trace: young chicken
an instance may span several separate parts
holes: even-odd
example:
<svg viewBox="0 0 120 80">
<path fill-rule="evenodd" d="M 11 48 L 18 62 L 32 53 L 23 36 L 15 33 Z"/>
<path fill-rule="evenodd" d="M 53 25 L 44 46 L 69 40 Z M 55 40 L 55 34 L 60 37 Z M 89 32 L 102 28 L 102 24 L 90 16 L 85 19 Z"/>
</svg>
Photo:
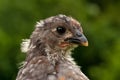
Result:
<svg viewBox="0 0 120 80">
<path fill-rule="evenodd" d="M 31 39 L 25 39 L 22 44 L 22 51 L 27 53 L 26 55 L 26 59 L 23 64 L 22 67 L 18 73 L 16 80 L 89 80 L 82 72 L 80 69 L 80 67 L 76 65 L 72 57 L 71 56 L 71 50 L 78 46 L 79 45 L 84 46 L 88 46 L 88 42 L 85 36 L 84 36 L 82 28 L 79 22 L 72 18 L 64 15 L 56 15 L 58 16 L 53 16 L 44 20 L 42 20 L 36 24 L 35 30 L 33 32 L 30 38 Z"/>
</svg>

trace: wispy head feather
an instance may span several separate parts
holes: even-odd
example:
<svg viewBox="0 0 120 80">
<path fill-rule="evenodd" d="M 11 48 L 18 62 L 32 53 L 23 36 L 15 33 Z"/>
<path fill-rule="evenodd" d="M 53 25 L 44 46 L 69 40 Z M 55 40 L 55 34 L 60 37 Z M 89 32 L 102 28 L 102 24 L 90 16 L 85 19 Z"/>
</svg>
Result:
<svg viewBox="0 0 120 80">
<path fill-rule="evenodd" d="M 23 41 L 21 44 L 21 51 L 25 53 L 29 50 L 30 40 L 31 39 L 25 39 L 21 40 Z"/>
</svg>

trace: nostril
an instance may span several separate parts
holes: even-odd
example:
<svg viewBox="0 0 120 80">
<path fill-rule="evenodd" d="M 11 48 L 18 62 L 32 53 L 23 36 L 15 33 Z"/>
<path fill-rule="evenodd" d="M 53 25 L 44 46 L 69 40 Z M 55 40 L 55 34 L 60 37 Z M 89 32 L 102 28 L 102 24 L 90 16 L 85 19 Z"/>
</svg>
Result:
<svg viewBox="0 0 120 80">
<path fill-rule="evenodd" d="M 77 35 L 75 36 L 82 37 L 82 34 L 75 34 Z"/>
</svg>

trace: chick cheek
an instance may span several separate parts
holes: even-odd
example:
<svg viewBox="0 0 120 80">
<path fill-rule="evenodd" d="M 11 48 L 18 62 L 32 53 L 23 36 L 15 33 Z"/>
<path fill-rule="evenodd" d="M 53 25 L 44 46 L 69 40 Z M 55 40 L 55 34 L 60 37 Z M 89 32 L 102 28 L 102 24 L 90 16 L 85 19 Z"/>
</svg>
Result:
<svg viewBox="0 0 120 80">
<path fill-rule="evenodd" d="M 59 47 L 64 48 L 70 45 L 68 42 L 61 42 L 59 45 Z"/>
</svg>

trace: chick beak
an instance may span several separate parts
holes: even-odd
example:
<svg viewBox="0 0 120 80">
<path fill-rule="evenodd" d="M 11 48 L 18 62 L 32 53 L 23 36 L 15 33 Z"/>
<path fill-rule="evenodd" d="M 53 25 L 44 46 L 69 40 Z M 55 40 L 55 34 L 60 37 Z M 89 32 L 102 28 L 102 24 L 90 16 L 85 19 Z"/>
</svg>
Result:
<svg viewBox="0 0 120 80">
<path fill-rule="evenodd" d="M 88 41 L 86 37 L 85 37 L 83 33 L 78 32 L 74 37 L 71 37 L 64 40 L 67 41 L 67 42 L 77 44 L 83 46 L 88 46 Z"/>
</svg>

